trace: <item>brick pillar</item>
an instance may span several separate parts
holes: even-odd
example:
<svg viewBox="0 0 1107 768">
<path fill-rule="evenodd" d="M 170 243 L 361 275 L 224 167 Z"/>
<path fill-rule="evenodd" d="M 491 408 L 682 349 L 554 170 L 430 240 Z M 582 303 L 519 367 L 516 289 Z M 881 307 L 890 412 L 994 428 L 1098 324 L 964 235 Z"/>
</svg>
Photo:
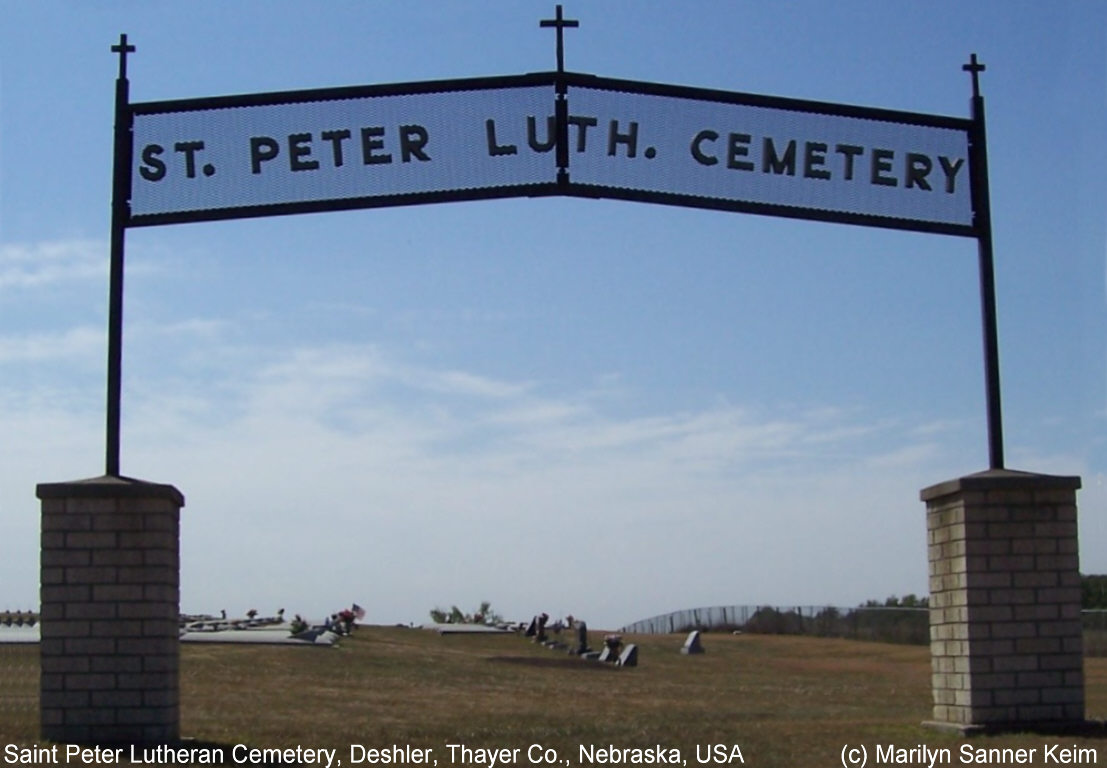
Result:
<svg viewBox="0 0 1107 768">
<path fill-rule="evenodd" d="M 41 502 L 41 725 L 43 738 L 55 742 L 95 744 L 176 742 L 179 737 L 179 516 L 185 498 L 172 486 L 107 476 L 80 481 L 37 485 L 37 495 Z"/>
<path fill-rule="evenodd" d="M 1040 475 L 1003 470 L 993 470 L 931 486 L 920 493 L 927 507 L 929 557 L 931 653 L 934 725 L 965 730 L 1073 726 L 1084 721 L 1084 694 L 1080 578 L 1079 569 L 1076 494 L 1081 478 Z"/>
</svg>

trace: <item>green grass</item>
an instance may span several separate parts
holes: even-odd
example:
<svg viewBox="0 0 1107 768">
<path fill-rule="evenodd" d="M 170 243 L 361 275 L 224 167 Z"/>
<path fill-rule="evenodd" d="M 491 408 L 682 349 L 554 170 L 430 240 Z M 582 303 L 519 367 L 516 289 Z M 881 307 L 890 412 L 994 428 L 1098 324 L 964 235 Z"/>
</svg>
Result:
<svg viewBox="0 0 1107 768">
<path fill-rule="evenodd" d="M 488 748 L 523 747 L 540 743 L 577 766 L 579 745 L 642 747 L 658 744 L 681 749 L 689 765 L 695 765 L 696 745 L 739 744 L 747 766 L 839 765 L 842 746 L 886 744 L 954 748 L 954 762 L 962 738 L 922 728 L 931 711 L 929 650 L 925 647 L 803 637 L 705 634 L 706 654 L 689 658 L 678 653 L 684 636 L 628 636 L 640 646 L 640 667 L 621 669 L 589 663 L 537 646 L 518 636 L 443 636 L 419 630 L 367 626 L 332 650 L 234 645 L 186 645 L 181 648 L 182 734 L 207 742 L 271 747 L 294 746 L 336 747 L 348 759 L 349 745 L 433 747 L 442 767 L 449 764 L 448 742 Z M 37 648 L 30 646 L 0 649 L 0 744 L 37 742 Z M 1107 719 L 1107 659 L 1086 661 L 1088 717 Z M 1038 747 L 1053 743 L 1098 746 L 1097 740 L 1029 734 L 975 739 L 979 745 Z"/>
</svg>

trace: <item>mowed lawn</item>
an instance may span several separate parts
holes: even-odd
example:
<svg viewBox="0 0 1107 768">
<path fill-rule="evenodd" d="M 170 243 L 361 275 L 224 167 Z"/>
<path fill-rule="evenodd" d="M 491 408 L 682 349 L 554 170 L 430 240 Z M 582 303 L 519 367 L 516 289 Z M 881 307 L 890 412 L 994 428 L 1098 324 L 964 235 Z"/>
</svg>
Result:
<svg viewBox="0 0 1107 768">
<path fill-rule="evenodd" d="M 580 746 L 679 748 L 690 766 L 708 755 L 709 745 L 738 745 L 747 766 L 840 765 L 843 746 L 886 746 L 951 748 L 957 765 L 962 737 L 923 728 L 931 707 L 929 648 L 803 637 L 704 634 L 705 655 L 681 656 L 682 636 L 627 636 L 640 647 L 639 667 L 622 669 L 587 662 L 538 646 L 519 636 L 441 635 L 425 630 L 364 626 L 334 649 L 220 645 L 183 645 L 181 667 L 182 734 L 207 743 L 261 747 L 336 747 L 345 767 L 350 765 L 350 745 L 432 747 L 440 766 L 450 765 L 449 743 L 488 749 L 521 747 L 519 764 L 526 764 L 527 747 L 537 744 L 574 766 L 581 765 Z M 32 646 L 0 648 L 0 744 L 37 742 L 37 648 Z M 975 747 L 1021 746 L 1041 750 L 1048 745 L 1103 747 L 1107 761 L 1107 739 L 1023 734 L 969 739 Z M 1107 658 L 1086 660 L 1088 717 L 1107 720 Z M 599 646 L 600 633 L 592 633 L 592 646 Z"/>
</svg>

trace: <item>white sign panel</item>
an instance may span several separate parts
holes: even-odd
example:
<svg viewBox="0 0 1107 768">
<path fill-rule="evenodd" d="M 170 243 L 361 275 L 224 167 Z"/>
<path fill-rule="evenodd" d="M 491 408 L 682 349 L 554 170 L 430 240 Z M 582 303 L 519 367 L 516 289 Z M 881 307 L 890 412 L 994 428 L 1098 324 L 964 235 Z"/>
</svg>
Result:
<svg viewBox="0 0 1107 768">
<path fill-rule="evenodd" d="M 527 117 L 551 114 L 555 95 L 551 85 L 305 101 L 294 103 L 199 108 L 149 113 L 138 104 L 133 125 L 132 217 L 169 215 L 535 184 L 553 181 L 556 175 L 554 154 L 489 152 L 491 125 L 526 124 Z"/>
<path fill-rule="evenodd" d="M 559 128 L 555 74 L 481 81 L 457 81 L 134 105 L 130 211 L 131 225 L 523 194 L 580 194 L 970 234 L 974 231 L 969 172 L 968 121 L 937 117 L 568 75 L 563 122 Z M 564 137 L 561 170 L 556 139 Z"/>
<path fill-rule="evenodd" d="M 851 215 L 888 217 L 943 225 L 972 226 L 967 130 L 733 103 L 571 86 L 568 93 L 571 114 L 569 134 L 571 179 L 576 183 L 771 207 L 789 207 Z"/>
</svg>

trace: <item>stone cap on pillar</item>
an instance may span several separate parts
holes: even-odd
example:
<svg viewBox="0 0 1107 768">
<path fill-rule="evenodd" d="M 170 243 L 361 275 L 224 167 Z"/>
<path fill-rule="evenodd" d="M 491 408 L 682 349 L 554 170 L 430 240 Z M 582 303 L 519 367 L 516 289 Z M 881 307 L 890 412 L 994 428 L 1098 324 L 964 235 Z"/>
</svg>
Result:
<svg viewBox="0 0 1107 768">
<path fill-rule="evenodd" d="M 923 489 L 920 493 L 921 500 L 925 502 L 941 497 L 965 492 L 999 490 L 1075 490 L 1081 488 L 1081 478 L 1077 476 L 1062 476 L 1042 474 L 1006 469 L 991 469 L 933 485 Z"/>
<path fill-rule="evenodd" d="M 183 508 L 185 501 L 183 494 L 173 485 L 156 483 L 122 476 L 105 475 L 80 480 L 52 483 L 41 483 L 36 486 L 36 495 L 39 499 L 62 498 L 162 498 L 170 500 Z"/>
</svg>

